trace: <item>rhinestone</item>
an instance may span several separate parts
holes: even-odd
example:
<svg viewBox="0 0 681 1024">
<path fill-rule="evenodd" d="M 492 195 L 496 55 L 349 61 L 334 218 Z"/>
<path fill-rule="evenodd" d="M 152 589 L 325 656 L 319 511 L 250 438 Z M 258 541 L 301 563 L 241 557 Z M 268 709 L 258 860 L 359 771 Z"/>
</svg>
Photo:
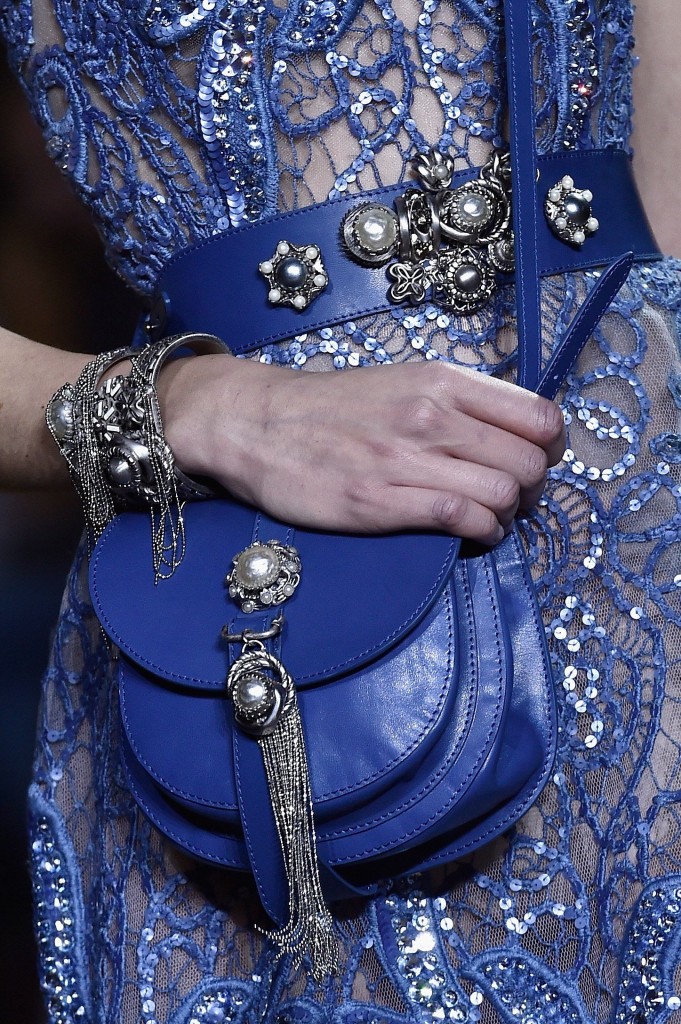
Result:
<svg viewBox="0 0 681 1024">
<path fill-rule="evenodd" d="M 115 455 L 109 461 L 107 469 L 108 475 L 113 484 L 120 487 L 129 487 L 134 481 L 135 475 L 130 461 L 121 455 Z"/>
<path fill-rule="evenodd" d="M 397 242 L 397 218 L 393 211 L 387 207 L 375 204 L 361 206 L 350 214 L 343 223 L 343 235 L 347 246 L 351 253 L 358 258 L 370 262 L 388 254 L 393 250 Z"/>
<path fill-rule="evenodd" d="M 221 1024 L 225 1019 L 225 1013 L 224 1008 L 217 1003 L 213 1003 L 206 1011 L 205 1018 L 213 1024 Z"/>
<path fill-rule="evenodd" d="M 466 294 L 473 294 L 478 291 L 482 284 L 482 276 L 478 267 L 473 264 L 464 264 L 454 273 L 454 282 L 457 288 Z"/>
<path fill-rule="evenodd" d="M 235 696 L 235 702 L 246 711 L 255 711 L 271 703 L 272 697 L 271 686 L 266 677 L 257 675 L 247 677 L 240 681 Z"/>
<path fill-rule="evenodd" d="M 564 208 L 568 217 L 573 223 L 584 227 L 588 222 L 591 215 L 591 208 L 590 204 L 583 195 L 572 192 L 567 195 L 564 200 Z"/>
<path fill-rule="evenodd" d="M 387 210 L 382 210 L 376 206 L 360 213 L 355 223 L 355 232 L 362 245 L 371 252 L 383 252 L 394 243 L 396 236 L 396 225 L 394 216 Z"/>
<path fill-rule="evenodd" d="M 485 226 L 491 218 L 494 212 L 492 205 L 487 196 L 480 192 L 466 191 L 459 198 L 456 208 L 456 218 L 459 223 L 470 228 L 479 228 Z"/>
<path fill-rule="evenodd" d="M 482 219 L 487 213 L 488 207 L 483 197 L 474 195 L 470 195 L 461 205 L 461 210 L 466 216 L 475 221 Z"/>
</svg>

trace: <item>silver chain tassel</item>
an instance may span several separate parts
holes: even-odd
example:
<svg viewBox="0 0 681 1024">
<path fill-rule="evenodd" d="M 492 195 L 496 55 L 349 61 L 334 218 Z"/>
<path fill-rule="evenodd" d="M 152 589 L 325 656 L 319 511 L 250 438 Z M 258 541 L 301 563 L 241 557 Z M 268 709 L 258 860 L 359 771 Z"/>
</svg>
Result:
<svg viewBox="0 0 681 1024">
<path fill-rule="evenodd" d="M 259 739 L 267 777 L 269 792 L 284 860 L 289 889 L 289 922 L 281 928 L 264 932 L 284 953 L 291 954 L 295 968 L 300 967 L 305 951 L 310 953 L 313 978 L 320 984 L 329 974 L 337 973 L 338 953 L 332 918 L 324 899 L 319 874 L 310 783 L 303 731 L 297 701 L 294 693 L 292 705 L 272 733 Z"/>
<path fill-rule="evenodd" d="M 243 730 L 256 738 L 261 751 L 287 880 L 289 920 L 283 927 L 262 932 L 279 948 L 279 956 L 290 955 L 297 970 L 307 952 L 310 956 L 312 977 L 320 984 L 338 969 L 338 952 L 332 917 L 324 900 L 319 873 L 311 789 L 304 736 L 294 683 L 283 664 L 265 648 L 263 642 L 278 635 L 284 621 L 280 613 L 267 631 L 258 633 L 248 630 L 232 634 L 225 626 L 221 636 L 229 643 L 240 642 L 243 646 L 227 675 L 227 691 L 234 703 L 236 724 Z M 262 544 L 251 549 L 258 558 L 263 558 Z"/>
</svg>

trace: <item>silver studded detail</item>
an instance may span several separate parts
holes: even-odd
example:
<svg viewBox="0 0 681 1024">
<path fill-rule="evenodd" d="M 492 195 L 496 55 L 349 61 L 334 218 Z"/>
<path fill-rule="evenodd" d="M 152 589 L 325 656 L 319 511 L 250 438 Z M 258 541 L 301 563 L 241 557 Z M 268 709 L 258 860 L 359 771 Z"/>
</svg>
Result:
<svg viewBox="0 0 681 1024">
<path fill-rule="evenodd" d="M 577 188 L 571 176 L 566 175 L 548 191 L 544 207 L 547 220 L 551 229 L 557 237 L 569 244 L 580 248 L 589 236 L 595 234 L 599 227 L 599 223 L 592 211 L 593 194 L 590 190 Z"/>
<path fill-rule="evenodd" d="M 297 246 L 283 239 L 277 245 L 275 252 L 271 258 L 260 263 L 258 268 L 269 284 L 268 300 L 275 305 L 288 305 L 298 310 L 303 310 L 325 289 L 329 281 L 328 275 L 324 266 L 320 249 L 315 244 Z"/>
<path fill-rule="evenodd" d="M 361 263 L 369 265 L 380 265 L 396 253 L 398 244 L 398 222 L 396 214 L 389 207 L 374 203 L 363 203 L 354 209 L 344 218 L 342 228 L 345 245 L 350 254 Z"/>
<path fill-rule="evenodd" d="M 300 581 L 301 561 L 296 549 L 273 539 L 265 543 L 257 542 L 235 555 L 232 561 L 232 567 L 225 580 L 231 598 L 240 603 L 242 610 L 247 614 L 267 608 L 280 605 L 293 595 Z"/>
<path fill-rule="evenodd" d="M 451 189 L 454 168 L 452 161 L 436 150 L 417 155 L 413 164 L 421 189 L 409 189 L 395 200 L 395 215 L 386 207 L 363 203 L 345 218 L 342 228 L 345 245 L 353 257 L 366 264 L 381 265 L 398 256 L 386 269 L 391 283 L 387 297 L 394 303 L 421 303 L 429 296 L 459 315 L 469 315 L 485 304 L 497 289 L 496 272 L 509 273 L 514 269 L 513 234 L 511 224 L 511 186 L 508 154 L 495 151 L 477 178 Z"/>
<path fill-rule="evenodd" d="M 77 962 L 78 921 L 78 902 L 72 890 L 72 883 L 68 869 L 68 858 L 61 849 L 51 822 L 46 816 L 40 815 L 35 822 L 32 850 L 34 902 L 36 917 L 38 946 L 43 974 L 42 985 L 50 1020 L 57 1024 L 84 1024 L 91 1019 L 86 1002 L 86 994 L 83 990 Z"/>
</svg>

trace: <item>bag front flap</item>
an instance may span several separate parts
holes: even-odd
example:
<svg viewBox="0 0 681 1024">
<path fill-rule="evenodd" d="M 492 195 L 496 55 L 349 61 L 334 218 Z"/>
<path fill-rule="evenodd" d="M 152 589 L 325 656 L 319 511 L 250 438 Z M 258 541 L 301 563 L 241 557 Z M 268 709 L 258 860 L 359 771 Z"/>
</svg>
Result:
<svg viewBox="0 0 681 1024">
<path fill-rule="evenodd" d="M 468 730 L 466 710 L 474 706 L 476 683 L 458 664 L 458 624 L 453 615 L 454 594 L 448 588 L 433 608 L 389 658 L 322 686 L 304 688 L 298 699 L 306 740 L 307 756 L 318 821 L 368 802 L 396 779 L 410 778 L 442 734 Z M 257 748 L 257 740 L 244 736 L 234 724 L 233 706 L 223 691 L 189 693 L 176 685 L 163 683 L 126 659 L 120 659 L 118 676 L 123 727 L 132 754 L 162 790 L 204 813 L 217 812 L 218 819 L 239 822 L 237 787 L 232 752 L 237 737 Z M 243 799 L 248 799 L 250 772 L 240 788 Z"/>
<path fill-rule="evenodd" d="M 186 555 L 171 578 L 154 583 L 148 513 L 124 513 L 112 521 L 96 544 L 90 567 L 90 587 L 93 605 L 107 636 L 135 663 L 170 682 L 197 689 L 223 688 L 227 664 L 227 646 L 221 638 L 221 628 L 239 612 L 224 583 L 234 556 L 252 543 L 258 512 L 235 501 L 224 499 L 185 506 Z M 371 537 L 297 529 L 291 542 L 298 550 L 302 564 L 301 581 L 294 595 L 283 606 L 285 618 L 281 658 L 299 687 L 336 677 L 367 664 L 400 641 L 428 611 L 446 584 L 461 543 L 458 539 L 431 533 L 408 533 Z M 259 628 L 262 614 L 253 617 Z"/>
</svg>

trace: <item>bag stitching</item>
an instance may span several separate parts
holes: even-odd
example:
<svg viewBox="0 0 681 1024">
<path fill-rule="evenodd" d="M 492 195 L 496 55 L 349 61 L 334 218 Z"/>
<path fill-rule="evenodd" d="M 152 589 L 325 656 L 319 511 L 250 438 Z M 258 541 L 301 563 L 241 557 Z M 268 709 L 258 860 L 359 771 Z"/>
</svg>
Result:
<svg viewBox="0 0 681 1024">
<path fill-rule="evenodd" d="M 452 602 L 451 595 L 446 599 L 447 587 L 442 596 L 446 602 L 444 611 L 447 619 L 449 639 L 448 652 L 448 670 L 441 687 L 437 707 L 431 715 L 430 726 L 425 725 L 418 736 L 412 740 L 406 750 L 386 764 L 383 769 L 361 779 L 354 784 L 340 789 L 326 792 L 315 801 L 319 804 L 355 791 L 366 784 L 382 777 L 407 758 L 423 741 L 433 728 L 432 722 L 440 717 L 442 705 L 450 689 L 449 683 L 451 674 L 453 629 L 452 620 Z M 166 775 L 155 769 L 153 763 L 142 751 L 133 733 L 133 726 L 128 710 L 126 687 L 121 678 L 120 689 L 120 698 L 121 712 L 128 742 L 137 760 L 155 782 L 164 787 L 170 794 L 192 800 L 202 806 L 239 812 L 239 805 L 224 801 L 209 800 L 194 792 L 182 789 L 168 779 Z"/>
<path fill-rule="evenodd" d="M 484 844 L 485 840 L 503 831 L 505 826 L 512 824 L 518 817 L 518 809 L 524 805 L 526 810 L 534 803 L 535 796 L 544 787 L 544 780 L 555 757 L 554 742 L 555 724 L 554 701 L 550 698 L 554 691 L 554 681 L 547 650 L 546 661 L 548 685 L 543 688 L 543 698 L 544 708 L 548 715 L 550 726 L 546 755 L 536 782 L 533 788 L 524 800 L 517 802 L 509 809 L 504 818 L 500 819 L 484 833 L 478 833 L 476 837 L 457 847 L 457 857 L 466 851 L 476 848 Z M 525 591 L 530 599 L 534 621 L 539 635 L 544 636 L 544 626 L 538 614 L 533 585 L 529 582 L 526 562 L 523 557 L 522 563 Z M 452 861 L 452 855 L 445 852 L 441 855 L 429 858 L 427 863 L 432 864 L 441 861 Z M 520 543 L 515 537 L 516 546 Z"/>
</svg>

